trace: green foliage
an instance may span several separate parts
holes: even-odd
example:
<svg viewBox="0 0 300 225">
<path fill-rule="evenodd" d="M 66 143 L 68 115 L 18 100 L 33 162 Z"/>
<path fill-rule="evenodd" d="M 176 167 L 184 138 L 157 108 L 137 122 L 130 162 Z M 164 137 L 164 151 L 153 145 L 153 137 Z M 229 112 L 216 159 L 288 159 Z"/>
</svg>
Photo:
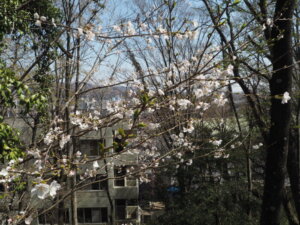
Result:
<svg viewBox="0 0 300 225">
<path fill-rule="evenodd" d="M 231 6 L 238 5 L 240 2 L 240 0 L 234 0 Z"/>
<path fill-rule="evenodd" d="M 53 3 L 53 1 L 47 0 L 31 1 L 29 5 L 27 0 L 2 0 L 0 3 L 0 53 L 6 49 L 2 41 L 5 36 L 10 36 L 13 40 L 17 40 L 23 37 L 34 37 L 38 44 L 33 43 L 33 48 L 37 47 L 36 50 L 41 52 L 50 47 L 49 45 L 57 33 L 57 29 L 48 23 L 39 28 L 35 26 L 34 13 L 37 13 L 41 16 L 45 16 L 50 21 L 53 17 L 57 22 L 59 19 L 60 11 Z M 4 112 L 6 109 L 18 107 L 24 115 L 31 112 L 37 112 L 39 116 L 47 114 L 47 106 L 49 90 L 49 86 L 51 79 L 51 75 L 49 75 L 49 68 L 51 60 L 54 56 L 56 52 L 47 51 L 38 62 L 37 70 L 33 76 L 33 80 L 38 88 L 30 88 L 21 81 L 19 79 L 13 71 L 4 64 L 2 58 L 0 58 L 0 108 Z M 7 160 L 16 159 L 24 155 L 21 149 L 21 144 L 19 138 L 19 133 L 4 122 L 4 117 L 0 115 L 0 158 L 2 161 Z M 29 44 L 26 40 L 24 46 Z"/>
<path fill-rule="evenodd" d="M 147 124 L 143 123 L 139 123 L 138 126 L 138 128 L 143 128 L 147 126 Z"/>
<path fill-rule="evenodd" d="M 19 192 L 19 191 L 23 191 L 26 190 L 27 184 L 27 183 L 23 181 L 22 177 L 18 177 L 15 179 L 14 180 L 13 190 Z"/>
<path fill-rule="evenodd" d="M 15 101 L 16 103 L 16 97 L 18 97 L 20 101 L 20 104 L 26 104 L 26 102 L 29 102 L 29 90 L 28 86 L 27 86 L 18 80 L 14 75 L 13 71 L 7 68 L 3 67 L 1 68 L 0 69 L 0 101 L 2 106 L 7 107 L 12 107 L 16 106 Z"/>
<path fill-rule="evenodd" d="M 147 105 L 149 103 L 150 99 L 148 95 L 149 94 L 145 92 L 140 95 L 140 100 L 143 105 Z"/>
<path fill-rule="evenodd" d="M 0 122 L 0 159 L 1 161 L 6 160 L 16 159 L 20 157 L 24 156 L 24 154 L 21 149 L 21 145 L 19 139 L 19 133 L 8 125 L 2 122 Z"/>
<path fill-rule="evenodd" d="M 136 109 L 134 112 L 133 117 L 134 120 L 138 119 L 139 115 L 140 115 L 141 111 L 140 109 Z"/>
<path fill-rule="evenodd" d="M 187 193 L 170 196 L 170 202 L 169 202 L 166 214 L 158 218 L 152 225 L 164 224 L 181 225 L 183 224 L 188 225 L 196 225 L 219 224 L 229 225 L 237 224 L 235 225 L 246 224 L 257 224 L 257 213 L 255 218 L 249 219 L 246 209 L 249 202 L 247 196 L 248 196 L 246 184 L 238 185 L 234 182 L 227 182 L 222 185 L 210 183 L 203 183 L 195 190 Z M 259 211 L 259 205 L 257 201 L 253 201 L 251 205 L 252 210 Z"/>
<path fill-rule="evenodd" d="M 110 150 L 107 148 L 105 148 L 105 144 L 103 143 L 99 143 L 99 146 L 100 156 L 103 157 L 105 156 L 105 152 L 106 153 Z"/>
<path fill-rule="evenodd" d="M 118 134 L 122 136 L 122 138 L 125 138 L 126 134 L 123 128 L 119 128 L 118 130 Z"/>
<path fill-rule="evenodd" d="M 0 3 L 0 43 L 6 34 L 21 36 L 36 31 L 29 29 L 34 27 L 34 23 L 33 14 L 37 12 L 40 15 L 45 16 L 49 19 L 53 18 L 58 19 L 60 14 L 60 12 L 57 7 L 54 6 L 52 1 L 46 0 L 32 1 L 28 5 L 26 0 L 2 0 Z"/>
<path fill-rule="evenodd" d="M 4 35 L 13 33 L 14 32 L 21 34 L 28 32 L 29 29 L 27 21 L 30 19 L 30 13 L 26 11 L 23 10 L 17 11 L 18 7 L 25 1 L 15 0 L 2 0 L 0 3 L 0 41 L 3 39 Z"/>
<path fill-rule="evenodd" d="M 19 102 L 21 108 L 23 113 L 27 113 L 31 110 L 35 108 L 39 111 L 43 110 L 47 104 L 47 100 L 45 96 L 41 93 L 31 94 L 29 87 L 22 82 L 17 79 L 14 74 L 13 71 L 7 68 L 0 68 L 0 101 L 2 106 L 6 108 L 11 107 L 17 107 L 16 102 Z"/>
<path fill-rule="evenodd" d="M 231 148 L 229 143 L 233 140 L 238 139 L 237 132 L 233 122 L 229 119 L 221 122 L 218 120 L 213 119 L 205 124 L 196 126 L 194 135 L 195 144 L 200 147 L 194 152 L 185 152 L 182 157 L 184 161 L 193 157 L 193 164 L 188 166 L 180 162 L 179 167 L 172 163 L 159 173 L 160 180 L 163 181 L 170 177 L 175 178 L 176 182 L 172 185 L 177 187 L 180 192 L 170 193 L 164 182 L 158 182 L 157 191 L 158 198 L 166 204 L 166 213 L 156 219 L 156 220 L 149 224 L 153 225 L 166 224 L 179 225 L 183 224 L 188 225 L 201 225 L 212 224 L 235 225 L 243 224 L 250 225 L 259 224 L 260 199 L 248 190 L 248 184 L 246 166 L 246 156 L 244 146 L 235 142 L 235 147 Z M 212 132 L 216 139 L 220 139 L 224 141 L 220 146 L 216 147 L 210 141 Z M 223 149 L 230 158 L 216 157 L 214 153 L 218 149 Z M 261 186 L 258 184 L 252 186 L 256 193 L 261 193 Z M 174 160 L 179 161 L 174 156 Z M 239 141 L 246 141 L 241 139 Z"/>
</svg>

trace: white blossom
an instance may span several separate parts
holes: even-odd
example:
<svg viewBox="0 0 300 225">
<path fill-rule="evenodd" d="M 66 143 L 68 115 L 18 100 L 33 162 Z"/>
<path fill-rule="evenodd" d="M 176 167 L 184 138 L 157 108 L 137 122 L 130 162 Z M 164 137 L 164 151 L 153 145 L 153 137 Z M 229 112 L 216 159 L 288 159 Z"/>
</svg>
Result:
<svg viewBox="0 0 300 225">
<path fill-rule="evenodd" d="M 291 98 L 288 92 L 284 92 L 281 103 L 284 104 L 288 103 L 288 102 Z"/>
<path fill-rule="evenodd" d="M 175 37 L 179 39 L 180 40 L 184 39 L 183 38 L 183 35 L 179 33 L 176 33 Z"/>
<path fill-rule="evenodd" d="M 225 104 L 228 100 L 225 98 L 224 93 L 221 93 L 221 95 L 220 93 L 214 101 L 214 103 L 218 105 L 219 106 L 224 106 Z"/>
<path fill-rule="evenodd" d="M 185 164 L 189 166 L 192 165 L 193 161 L 192 159 L 189 159 L 187 163 Z"/>
<path fill-rule="evenodd" d="M 159 27 L 157 29 L 158 32 L 162 34 L 167 32 L 168 31 L 161 26 L 163 25 L 159 25 Z"/>
<path fill-rule="evenodd" d="M 40 19 L 43 23 L 44 22 L 48 19 L 44 16 L 41 16 Z"/>
<path fill-rule="evenodd" d="M 160 124 L 158 123 L 149 123 L 147 124 L 149 129 L 152 130 L 156 129 L 160 127 Z"/>
<path fill-rule="evenodd" d="M 39 19 L 39 14 L 38 13 L 34 13 L 34 19 L 37 20 Z"/>
<path fill-rule="evenodd" d="M 41 170 L 43 168 L 42 165 L 42 161 L 43 160 L 39 159 L 34 162 L 34 166 L 39 170 Z"/>
<path fill-rule="evenodd" d="M 166 85 L 169 87 L 171 87 L 173 84 L 174 83 L 170 80 L 166 82 Z"/>
<path fill-rule="evenodd" d="M 62 163 L 65 164 L 67 163 L 67 158 L 65 157 L 64 156 L 61 160 Z"/>
<path fill-rule="evenodd" d="M 266 21 L 266 25 L 271 26 L 273 26 L 273 19 L 271 18 L 267 18 Z"/>
<path fill-rule="evenodd" d="M 42 24 L 40 20 L 36 20 L 35 25 L 39 27 L 41 27 Z"/>
<path fill-rule="evenodd" d="M 81 28 L 77 28 L 78 34 L 79 36 L 83 35 L 83 29 Z"/>
<path fill-rule="evenodd" d="M 174 106 L 170 105 L 169 108 L 172 112 L 173 111 L 175 110 Z"/>
<path fill-rule="evenodd" d="M 225 154 L 225 153 L 224 149 L 219 149 L 218 151 L 214 152 L 214 158 L 228 158 L 229 156 L 229 154 Z"/>
<path fill-rule="evenodd" d="M 192 133 L 194 130 L 194 126 L 192 125 L 188 126 L 190 127 L 185 128 L 184 126 L 183 131 L 183 132 L 188 133 Z"/>
<path fill-rule="evenodd" d="M 33 219 L 31 215 L 24 220 L 25 224 L 30 225 L 32 223 Z"/>
<path fill-rule="evenodd" d="M 202 97 L 203 97 L 203 93 L 202 89 L 198 88 L 194 90 L 194 92 L 196 99 L 198 99 Z"/>
<path fill-rule="evenodd" d="M 53 130 L 51 130 L 45 135 L 44 140 L 44 142 L 46 145 L 50 145 L 54 140 L 55 137 L 53 133 Z"/>
<path fill-rule="evenodd" d="M 258 145 L 254 145 L 251 147 L 255 150 L 259 149 L 260 146 Z"/>
<path fill-rule="evenodd" d="M 185 99 L 179 99 L 178 98 L 177 103 L 181 109 L 185 110 L 185 108 L 186 110 L 188 106 L 192 104 L 189 100 Z"/>
<path fill-rule="evenodd" d="M 146 39 L 147 44 L 153 43 L 151 42 L 153 41 L 149 38 Z"/>
<path fill-rule="evenodd" d="M 95 37 L 95 33 L 94 33 L 91 31 L 87 31 L 86 34 L 86 39 L 89 41 L 93 41 Z"/>
<path fill-rule="evenodd" d="M 29 155 L 31 155 L 35 158 L 41 158 L 40 151 L 37 149 L 31 149 L 33 150 L 28 150 L 27 153 Z"/>
<path fill-rule="evenodd" d="M 75 154 L 75 155 L 77 158 L 81 157 L 82 153 L 79 151 L 78 150 Z"/>
<path fill-rule="evenodd" d="M 54 180 L 50 185 L 43 183 L 36 184 L 32 190 L 31 191 L 31 195 L 34 196 L 36 195 L 39 199 L 43 199 L 42 200 L 46 198 L 50 195 L 51 197 L 55 197 L 57 192 L 61 187 L 61 185 L 57 183 L 58 182 Z"/>
<path fill-rule="evenodd" d="M 233 70 L 234 69 L 233 65 L 230 64 L 227 68 L 225 72 L 226 75 L 233 76 L 234 75 Z"/>
<path fill-rule="evenodd" d="M 42 200 L 46 198 L 49 194 L 50 189 L 48 188 L 51 187 L 47 184 L 42 183 L 35 185 L 35 187 L 31 190 L 31 194 L 32 196 L 36 195 L 39 199 L 43 199 Z"/>
<path fill-rule="evenodd" d="M 127 34 L 130 35 L 135 35 L 136 33 L 136 32 L 132 23 L 131 22 L 130 20 L 127 24 Z"/>
<path fill-rule="evenodd" d="M 59 145 L 62 150 L 67 142 L 68 143 L 70 141 L 70 137 L 72 136 L 68 135 L 63 135 L 65 134 L 61 135 L 61 140 L 59 141 Z"/>
<path fill-rule="evenodd" d="M 193 56 L 192 55 L 191 59 L 193 62 L 197 62 L 198 61 L 197 57 Z"/>
<path fill-rule="evenodd" d="M 81 123 L 80 125 L 79 123 L 79 128 L 82 130 L 84 130 L 88 128 L 90 126 L 86 123 Z"/>
<path fill-rule="evenodd" d="M 76 172 L 75 174 L 75 170 L 70 170 L 68 174 L 69 177 L 71 177 L 75 176 Z"/>
<path fill-rule="evenodd" d="M 121 32 L 122 31 L 120 27 L 121 26 L 115 25 L 114 24 L 113 29 L 117 32 Z"/>
<path fill-rule="evenodd" d="M 2 176 L 6 177 L 8 175 L 8 171 L 7 170 L 3 168 L 0 172 L 0 176 Z"/>
<path fill-rule="evenodd" d="M 161 89 L 158 89 L 158 94 L 161 96 L 165 94 Z"/>
<path fill-rule="evenodd" d="M 53 181 L 52 182 L 49 187 L 49 195 L 54 198 L 56 195 L 58 190 L 61 189 L 61 185 L 55 180 Z"/>
<path fill-rule="evenodd" d="M 222 142 L 222 140 L 215 140 L 211 142 L 213 143 L 212 144 L 216 146 L 220 146 Z"/>
<path fill-rule="evenodd" d="M 55 19 L 53 18 L 52 17 L 51 22 L 54 27 L 58 27 L 57 26 L 55 22 Z"/>
<path fill-rule="evenodd" d="M 100 167 L 97 161 L 94 161 L 93 163 L 93 167 L 94 169 L 98 169 Z"/>
<path fill-rule="evenodd" d="M 148 25 L 144 23 L 141 23 L 140 26 L 142 30 L 146 31 L 146 30 L 148 27 Z"/>
</svg>

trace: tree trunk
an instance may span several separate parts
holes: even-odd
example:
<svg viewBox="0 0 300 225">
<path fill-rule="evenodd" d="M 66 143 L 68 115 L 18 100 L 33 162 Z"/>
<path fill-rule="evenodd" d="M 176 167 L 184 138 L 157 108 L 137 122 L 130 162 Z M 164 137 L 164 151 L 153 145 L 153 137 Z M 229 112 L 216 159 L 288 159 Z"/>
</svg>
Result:
<svg viewBox="0 0 300 225">
<path fill-rule="evenodd" d="M 299 153 L 298 140 L 295 139 L 298 138 L 298 132 L 294 132 L 292 131 L 290 132 L 289 149 L 287 163 L 287 168 L 290 180 L 291 188 L 292 193 L 294 202 L 298 217 L 298 221 L 300 217 L 300 187 L 299 160 Z"/>
<path fill-rule="evenodd" d="M 299 225 L 299 222 L 297 217 L 295 213 L 294 214 L 294 209 L 291 203 L 287 193 L 286 194 L 286 190 L 285 189 L 283 196 L 283 204 L 286 215 L 290 225 Z"/>
<path fill-rule="evenodd" d="M 272 28 L 270 39 L 267 39 L 271 47 L 273 71 L 273 75 L 270 81 L 271 102 L 270 115 L 270 127 L 267 147 L 267 151 L 265 171 L 265 181 L 261 217 L 261 225 L 280 225 L 280 214 L 284 190 L 287 155 L 288 151 L 289 127 L 291 115 L 291 107 L 290 103 L 282 104 L 280 99 L 278 97 L 291 90 L 293 57 L 292 50 L 292 21 L 293 11 L 296 0 L 285 1 L 287 0 L 277 0 L 275 9 L 274 20 L 274 24 Z M 282 38 L 278 37 L 282 34 Z"/>
</svg>

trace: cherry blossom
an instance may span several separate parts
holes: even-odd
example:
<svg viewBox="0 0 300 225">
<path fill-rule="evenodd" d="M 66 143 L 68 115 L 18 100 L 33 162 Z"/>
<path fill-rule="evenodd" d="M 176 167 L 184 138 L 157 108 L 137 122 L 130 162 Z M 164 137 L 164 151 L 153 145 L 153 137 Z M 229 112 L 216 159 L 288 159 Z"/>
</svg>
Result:
<svg viewBox="0 0 300 225">
<path fill-rule="evenodd" d="M 288 102 L 291 98 L 288 92 L 284 92 L 282 99 L 281 104 L 284 104 L 288 103 Z"/>
<path fill-rule="evenodd" d="M 54 198 L 56 195 L 58 190 L 61 189 L 61 185 L 59 184 L 58 183 L 55 179 L 54 181 L 52 181 L 49 187 L 49 192 L 50 196 Z"/>
<path fill-rule="evenodd" d="M 57 192 L 61 187 L 61 185 L 57 183 L 58 182 L 54 180 L 50 185 L 43 183 L 36 184 L 32 189 L 31 191 L 31 195 L 34 196 L 36 195 L 39 199 L 43 199 L 42 200 L 46 198 L 50 195 L 51 197 L 55 197 L 57 193 Z"/>
<path fill-rule="evenodd" d="M 31 224 L 33 220 L 32 216 L 27 217 L 24 221 L 26 223 L 24 224 L 30 225 Z"/>
<path fill-rule="evenodd" d="M 43 200 L 44 199 L 48 196 L 50 190 L 49 189 L 49 185 L 47 184 L 42 183 L 35 185 L 35 187 L 31 190 L 31 194 L 32 196 L 36 195 L 38 198 Z"/>
<path fill-rule="evenodd" d="M 39 27 L 43 26 L 42 25 L 42 24 L 41 20 L 36 20 L 35 25 Z"/>
<path fill-rule="evenodd" d="M 34 19 L 38 20 L 40 17 L 38 13 L 34 13 Z"/>
</svg>

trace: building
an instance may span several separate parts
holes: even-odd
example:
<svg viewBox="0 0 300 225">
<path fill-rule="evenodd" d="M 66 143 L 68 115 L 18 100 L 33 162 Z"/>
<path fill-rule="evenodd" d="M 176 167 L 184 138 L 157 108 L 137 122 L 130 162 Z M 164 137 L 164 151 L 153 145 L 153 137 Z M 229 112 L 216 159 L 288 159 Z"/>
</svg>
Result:
<svg viewBox="0 0 300 225">
<path fill-rule="evenodd" d="M 136 225 L 140 224 L 140 212 L 138 203 L 139 187 L 137 178 L 128 176 L 130 170 L 138 165 L 138 158 L 136 154 L 122 153 L 114 157 L 108 156 L 114 154 L 118 150 L 112 148 L 110 151 L 106 160 L 97 161 L 100 168 L 99 173 L 94 179 L 104 180 L 104 181 L 91 184 L 84 189 L 77 192 L 78 216 L 78 222 L 84 224 L 110 224 L 112 219 L 114 225 L 119 225 L 128 224 Z M 87 155 L 91 158 L 95 157 L 99 157 L 99 147 L 102 143 L 105 147 L 113 146 L 113 141 L 117 141 L 117 133 L 119 128 L 126 130 L 126 127 L 120 126 L 116 126 L 114 127 L 106 128 L 99 131 L 94 131 L 87 134 L 80 138 L 80 149 L 82 153 Z M 104 171 L 105 164 L 107 164 L 107 171 Z"/>
<path fill-rule="evenodd" d="M 76 191 L 77 207 L 77 216 L 79 224 L 92 225 L 139 225 L 141 222 L 141 212 L 138 201 L 139 193 L 139 185 L 137 177 L 128 175 L 132 170 L 138 166 L 138 154 L 122 152 L 122 149 L 113 148 L 113 142 L 118 142 L 118 130 L 121 128 L 126 131 L 128 127 L 123 124 L 119 124 L 112 127 L 103 128 L 97 131 L 92 131 L 80 137 L 79 136 L 78 146 L 83 155 L 89 160 L 100 158 L 101 151 L 99 146 L 111 147 L 109 151 L 105 153 L 104 159 L 96 160 L 98 167 L 97 173 L 88 179 L 81 179 L 87 171 L 91 171 L 94 163 L 88 163 L 80 166 L 77 175 L 77 182 L 82 184 L 80 190 Z M 32 223 L 33 225 L 44 224 L 56 224 L 57 212 L 57 208 L 42 215 L 39 215 Z M 9 118 L 8 123 L 19 130 L 25 142 L 30 134 L 30 130 L 21 118 Z M 70 215 L 70 199 L 65 199 L 65 224 L 69 224 L 71 220 Z M 43 207 L 51 206 L 51 200 L 44 201 Z M 27 137 L 23 136 L 27 133 Z"/>
</svg>

